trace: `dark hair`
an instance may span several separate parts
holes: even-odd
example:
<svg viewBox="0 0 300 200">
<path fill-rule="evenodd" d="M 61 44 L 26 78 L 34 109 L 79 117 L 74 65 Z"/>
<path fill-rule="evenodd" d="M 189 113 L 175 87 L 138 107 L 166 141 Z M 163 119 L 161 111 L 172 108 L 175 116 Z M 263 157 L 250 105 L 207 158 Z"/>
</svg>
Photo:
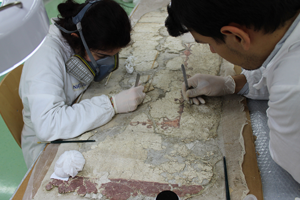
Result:
<svg viewBox="0 0 300 200">
<path fill-rule="evenodd" d="M 119 48 L 125 47 L 129 43 L 131 39 L 130 37 L 131 27 L 130 21 L 125 11 L 119 4 L 112 0 L 101 0 L 101 1 L 94 3 L 87 11 L 81 21 L 83 35 L 87 44 L 90 49 L 99 50 L 113 50 Z M 67 0 L 66 2 L 58 5 L 58 10 L 60 14 L 56 23 L 70 31 L 76 30 L 76 25 L 72 21 L 72 17 L 76 16 L 80 11 L 88 2 L 83 4 L 79 4 L 71 0 Z M 83 56 L 85 55 L 85 50 L 83 44 L 81 40 L 78 32 L 76 32 L 79 37 L 75 37 L 61 31 L 62 35 L 67 41 L 73 50 L 77 50 L 80 55 Z"/>
<path fill-rule="evenodd" d="M 182 34 L 188 30 L 192 30 L 202 35 L 214 38 L 215 40 L 224 42 L 224 36 L 220 31 L 221 27 L 228 25 L 233 22 L 247 27 L 248 28 L 253 28 L 255 31 L 262 30 L 266 33 L 271 33 L 285 24 L 285 22 L 295 16 L 300 7 L 300 0 L 171 0 L 171 6 L 168 6 L 168 11 L 169 15 L 165 22 L 165 26 L 167 27 L 169 34 L 176 37 Z"/>
</svg>

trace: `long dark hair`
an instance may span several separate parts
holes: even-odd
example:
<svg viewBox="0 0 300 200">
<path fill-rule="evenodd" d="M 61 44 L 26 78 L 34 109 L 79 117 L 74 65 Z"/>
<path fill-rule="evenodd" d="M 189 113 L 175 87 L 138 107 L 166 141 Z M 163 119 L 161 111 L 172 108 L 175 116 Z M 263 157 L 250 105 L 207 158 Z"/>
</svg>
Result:
<svg viewBox="0 0 300 200">
<path fill-rule="evenodd" d="M 125 47 L 131 40 L 130 35 L 131 30 L 132 30 L 129 18 L 123 8 L 119 4 L 112 0 L 101 0 L 101 1 L 94 3 L 88 10 L 85 14 L 81 22 L 82 26 L 82 30 L 85 40 L 87 44 L 90 49 L 107 51 L 112 50 L 119 48 Z M 76 26 L 72 21 L 72 17 L 76 16 L 79 12 L 88 2 L 81 4 L 76 3 L 72 0 L 67 0 L 67 1 L 58 5 L 58 10 L 60 14 L 56 23 L 68 30 L 72 31 L 76 30 Z M 76 50 L 81 56 L 85 56 L 85 50 L 82 42 L 80 37 L 76 37 L 61 31 L 62 35 L 67 41 L 73 50 Z M 78 36 L 80 34 L 77 32 Z"/>
</svg>

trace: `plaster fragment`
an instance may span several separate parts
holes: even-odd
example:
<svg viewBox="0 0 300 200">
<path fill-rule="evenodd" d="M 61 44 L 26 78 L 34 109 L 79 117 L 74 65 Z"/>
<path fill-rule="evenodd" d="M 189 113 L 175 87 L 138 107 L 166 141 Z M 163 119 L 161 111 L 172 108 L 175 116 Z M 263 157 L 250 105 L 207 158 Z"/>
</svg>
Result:
<svg viewBox="0 0 300 200">
<path fill-rule="evenodd" d="M 77 193 L 78 195 L 83 197 L 84 195 L 85 197 L 86 191 L 86 187 L 83 185 L 81 185 L 77 191 Z"/>
<path fill-rule="evenodd" d="M 53 179 L 52 184 L 53 186 L 57 186 L 61 185 L 64 181 L 56 179 Z"/>
<path fill-rule="evenodd" d="M 182 58 L 178 56 L 179 57 L 176 57 L 168 61 L 166 65 L 166 68 L 173 71 L 177 70 L 181 70 L 181 64 L 183 64 L 183 60 Z"/>
<path fill-rule="evenodd" d="M 150 96 L 148 95 L 146 95 L 144 100 L 143 103 L 144 104 L 150 102 L 152 100 Z"/>
<path fill-rule="evenodd" d="M 132 47 L 131 46 L 127 46 L 129 47 L 122 48 L 119 54 L 119 58 L 121 58 L 122 60 L 122 58 L 126 59 L 128 59 L 126 58 L 130 56 L 132 51 Z"/>
<path fill-rule="evenodd" d="M 164 26 L 160 28 L 159 31 L 160 35 L 161 35 L 165 37 L 169 36 L 169 34 L 166 27 Z"/>
<path fill-rule="evenodd" d="M 67 181 L 65 181 L 54 179 L 45 186 L 45 187 L 48 192 L 50 190 L 54 187 L 58 187 L 58 190 L 59 194 L 63 194 L 72 192 L 77 191 L 77 194 L 80 196 L 84 196 L 88 193 L 92 193 L 97 194 L 97 183 L 92 182 L 91 180 L 87 178 L 81 177 L 75 176 L 77 177 L 71 178 Z"/>
<path fill-rule="evenodd" d="M 165 42 L 162 46 L 162 48 L 167 49 L 171 53 L 177 53 L 185 49 L 185 48 L 182 44 L 182 42 L 180 38 L 177 38 L 169 36 L 169 38 L 168 36 Z"/>
<path fill-rule="evenodd" d="M 155 33 L 151 32 L 147 33 L 142 33 L 134 32 L 131 37 L 133 41 L 143 41 L 147 40 L 150 41 L 148 40 L 154 41 L 158 41 L 163 38 L 163 37 L 156 32 Z"/>
<path fill-rule="evenodd" d="M 66 191 L 66 193 L 75 191 L 77 187 L 81 187 L 79 186 L 83 185 L 83 178 L 81 177 L 77 177 L 73 179 L 71 179 L 71 181 Z"/>
<path fill-rule="evenodd" d="M 183 170 L 185 166 L 185 164 L 184 163 L 172 162 L 167 162 L 169 163 L 165 163 L 161 165 L 161 166 L 164 172 L 165 171 L 169 173 L 177 173 Z"/>
<path fill-rule="evenodd" d="M 188 143 L 190 144 L 186 144 L 186 145 L 188 149 L 192 149 L 194 146 L 194 144 L 192 143 Z"/>
<path fill-rule="evenodd" d="M 50 183 L 48 183 L 45 187 L 45 188 L 47 191 L 51 190 L 54 186 Z"/>
<path fill-rule="evenodd" d="M 160 73 L 156 74 L 153 79 L 153 83 L 152 81 L 154 87 L 163 89 L 166 93 L 166 91 L 170 91 L 170 85 L 172 81 L 172 79 L 173 81 L 175 76 L 176 78 L 175 72 L 171 72 L 168 70 L 161 70 Z"/>
<path fill-rule="evenodd" d="M 157 50 L 147 50 L 142 51 L 133 51 L 133 55 L 135 56 L 134 64 L 136 64 L 136 65 L 140 63 L 145 62 L 151 61 L 153 63 L 154 60 L 158 52 Z M 146 44 L 142 45 L 145 46 L 145 45 Z"/>
<path fill-rule="evenodd" d="M 158 17 L 162 17 L 166 18 L 168 15 L 166 11 L 166 8 L 161 8 L 161 9 L 150 12 L 147 13 L 142 16 L 140 20 L 144 19 L 142 18 Z"/>
<path fill-rule="evenodd" d="M 179 197 L 181 197 L 187 194 L 191 195 L 199 193 L 199 191 L 203 190 L 202 189 L 202 186 L 182 186 L 179 188 L 177 188 L 173 190 Z"/>
<path fill-rule="evenodd" d="M 67 191 L 67 187 L 66 183 L 62 183 L 60 186 L 59 184 L 58 191 L 61 195 L 62 194 L 67 193 L 68 189 Z"/>
<path fill-rule="evenodd" d="M 162 26 L 164 26 L 164 22 L 166 18 L 167 17 L 162 16 L 158 17 L 159 16 L 151 16 L 147 17 L 143 17 L 138 21 L 141 23 L 157 23 L 161 25 Z"/>
<path fill-rule="evenodd" d="M 84 185 L 85 183 L 87 193 L 92 193 L 96 194 L 97 192 L 96 184 L 91 182 L 90 180 L 85 179 L 84 181 Z"/>
<path fill-rule="evenodd" d="M 158 31 L 161 26 L 161 24 L 159 23 L 137 23 L 134 28 L 134 32 L 143 32 L 141 33 L 148 32 L 154 32 L 154 33 L 158 32 Z"/>
<path fill-rule="evenodd" d="M 222 63 L 222 59 L 219 55 L 210 53 L 209 46 L 206 44 L 194 44 L 191 48 L 191 55 L 189 56 L 188 63 L 187 74 L 191 73 L 190 70 L 193 70 L 193 74 L 199 73 L 206 74 L 214 75 L 218 75 L 221 63 Z"/>
<path fill-rule="evenodd" d="M 149 70 L 157 68 L 159 65 L 158 66 L 158 62 L 155 61 L 153 65 L 153 61 L 144 61 L 146 62 L 141 62 L 137 64 L 135 64 L 135 67 L 136 71 L 142 72 L 143 71 L 149 71 Z"/>
<path fill-rule="evenodd" d="M 146 54 L 148 50 L 149 51 L 155 51 L 157 46 L 158 46 L 159 43 L 155 41 L 150 41 L 146 42 L 142 41 L 136 41 L 133 45 L 134 50 L 133 50 L 132 54 L 135 56 L 143 54 Z"/>
<path fill-rule="evenodd" d="M 74 191 L 72 197 L 78 194 L 87 198 L 116 200 L 129 199 L 133 200 L 144 199 L 153 199 L 160 190 L 172 190 L 181 195 L 182 199 L 188 199 L 191 195 L 195 195 L 192 199 L 202 198 L 202 186 L 208 184 L 208 187 L 220 190 L 213 180 L 214 174 L 219 175 L 214 168 L 222 156 L 218 147 L 215 142 L 220 115 L 222 99 L 207 98 L 207 104 L 199 106 L 190 106 L 182 99 L 181 90 L 183 79 L 180 69 L 181 62 L 185 64 L 188 78 L 197 73 L 204 73 L 218 75 L 220 65 L 228 65 L 219 57 L 211 53 L 208 46 L 194 43 L 190 34 L 175 38 L 170 37 L 166 29 L 160 20 L 167 16 L 165 8 L 158 11 L 152 12 L 143 16 L 132 32 L 132 42 L 120 52 L 120 64 L 124 65 L 125 59 L 133 55 L 139 58 L 135 69 L 143 75 L 140 80 L 145 84 L 145 79 L 150 73 L 154 75 L 153 81 L 154 91 L 146 95 L 145 104 L 149 95 L 151 102 L 134 112 L 117 116 L 109 123 L 99 128 L 101 133 L 94 136 L 101 139 L 97 140 L 97 145 L 92 145 L 90 149 L 84 149 L 84 155 L 86 159 L 85 171 L 81 173 L 94 178 L 80 177 L 83 183 L 77 184 L 80 179 L 65 183 L 52 181 L 46 185 L 46 189 L 50 190 L 54 187 L 58 187 L 60 191 L 65 193 Z M 124 70 L 118 70 L 111 76 L 110 83 L 115 83 L 104 87 L 100 87 L 101 83 L 92 83 L 87 95 L 116 94 L 135 82 L 135 75 L 125 75 Z M 152 70 L 152 64 L 158 51 L 159 53 Z M 52 195 L 57 190 L 53 190 L 46 195 Z M 71 195 L 65 195 L 66 200 Z M 100 136 L 104 131 L 105 137 Z M 113 127 L 117 127 L 115 132 Z M 60 194 L 55 196 L 64 196 Z"/>
<path fill-rule="evenodd" d="M 152 82 L 148 82 L 150 83 L 145 84 L 143 92 L 146 93 L 147 93 L 154 90 L 155 89 L 152 84 Z M 148 97 L 146 96 L 145 101 L 144 99 L 143 103 L 147 103 L 147 102 L 151 101 L 151 97 L 150 96 Z M 147 97 L 148 99 L 146 100 Z M 149 98 L 150 97 L 150 100 Z"/>
<path fill-rule="evenodd" d="M 87 132 L 83 134 L 77 139 L 80 140 L 87 140 L 95 134 L 92 132 Z"/>
<path fill-rule="evenodd" d="M 181 92 L 180 90 L 172 89 L 172 91 L 167 93 L 166 94 L 165 98 L 157 100 L 156 102 L 151 103 L 151 108 L 152 108 L 150 112 L 152 117 L 158 119 L 162 119 L 161 123 L 165 122 L 165 124 L 168 124 L 169 123 L 168 120 L 174 120 L 178 117 L 180 116 L 180 105 L 176 104 L 175 101 L 176 103 L 175 99 L 177 99 L 181 97 Z M 179 127 L 179 124 L 170 124 L 172 126 Z"/>
<path fill-rule="evenodd" d="M 191 195 L 196 194 L 202 191 L 202 186 L 198 185 L 189 185 L 191 186 L 186 185 L 180 186 L 177 184 L 161 183 L 153 182 L 149 182 L 133 180 L 117 179 L 112 179 L 112 182 L 109 183 L 101 186 L 102 189 L 104 189 L 102 193 L 107 198 L 111 200 L 126 200 L 132 197 L 138 196 L 138 194 L 141 194 L 148 197 L 153 197 L 157 196 L 158 193 L 165 190 L 169 190 L 174 189 L 172 190 L 179 192 L 176 194 L 182 198 L 188 195 Z"/>
</svg>

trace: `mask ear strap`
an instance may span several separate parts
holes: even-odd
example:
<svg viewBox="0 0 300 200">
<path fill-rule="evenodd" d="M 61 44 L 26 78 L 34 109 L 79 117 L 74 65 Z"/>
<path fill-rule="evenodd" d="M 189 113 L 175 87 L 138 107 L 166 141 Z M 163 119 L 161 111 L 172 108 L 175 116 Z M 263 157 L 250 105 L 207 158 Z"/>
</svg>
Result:
<svg viewBox="0 0 300 200">
<path fill-rule="evenodd" d="M 91 52 L 88 47 L 85 40 L 83 35 L 82 30 L 81 22 L 78 22 L 76 25 L 77 29 L 79 33 L 85 49 L 91 61 L 93 66 L 92 66 L 94 69 L 96 73 L 96 75 L 99 71 L 100 70 L 96 67 L 97 65 L 95 60 L 91 53 Z"/>
<path fill-rule="evenodd" d="M 99 68 L 98 70 L 96 62 L 89 49 L 83 35 L 82 30 L 81 21 L 85 13 L 89 8 L 90 6 L 96 2 L 100 1 L 102 0 L 92 0 L 94 1 L 89 1 L 87 5 L 85 5 L 85 6 L 76 16 L 72 18 L 73 23 L 76 24 L 77 29 L 79 33 L 85 49 L 92 63 L 94 69 L 97 74 L 99 72 Z"/>
<path fill-rule="evenodd" d="M 74 24 L 76 24 L 80 22 L 81 22 L 82 19 L 84 15 L 89 8 L 93 4 L 96 2 L 100 1 L 102 0 L 92 0 L 94 1 L 89 1 L 87 5 L 84 6 L 84 7 L 76 16 L 72 17 L 72 20 Z"/>
<path fill-rule="evenodd" d="M 67 30 L 56 23 L 53 24 L 62 31 L 69 34 L 72 33 L 76 32 L 79 30 L 69 31 Z"/>
</svg>

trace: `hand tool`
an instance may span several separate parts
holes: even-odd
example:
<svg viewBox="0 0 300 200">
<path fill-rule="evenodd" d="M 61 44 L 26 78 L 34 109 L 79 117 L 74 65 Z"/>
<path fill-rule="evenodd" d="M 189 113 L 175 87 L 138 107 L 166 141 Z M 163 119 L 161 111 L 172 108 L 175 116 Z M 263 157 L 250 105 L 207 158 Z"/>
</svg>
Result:
<svg viewBox="0 0 300 200">
<path fill-rule="evenodd" d="M 140 78 L 140 74 L 138 73 L 136 78 L 135 87 L 137 87 L 139 83 Z"/>
<path fill-rule="evenodd" d="M 230 200 L 230 194 L 228 180 L 227 171 L 226 160 L 224 155 L 223 158 L 224 171 L 225 183 L 226 196 L 226 200 Z"/>
<path fill-rule="evenodd" d="M 113 72 L 112 71 L 109 75 L 105 84 L 105 87 L 107 85 L 110 78 Z"/>
<path fill-rule="evenodd" d="M 64 143 L 80 143 L 93 142 L 97 142 L 94 140 L 67 140 L 69 141 L 63 140 L 57 140 L 55 141 L 47 141 L 43 142 L 43 141 L 41 142 L 37 142 L 38 144 L 45 143 L 57 144 Z"/>
<path fill-rule="evenodd" d="M 183 64 L 182 63 L 181 67 L 183 74 L 183 76 L 186 88 L 186 91 L 189 89 L 188 82 L 187 80 L 185 68 Z M 191 106 L 192 102 L 192 101 L 189 97 L 189 102 Z"/>
</svg>

